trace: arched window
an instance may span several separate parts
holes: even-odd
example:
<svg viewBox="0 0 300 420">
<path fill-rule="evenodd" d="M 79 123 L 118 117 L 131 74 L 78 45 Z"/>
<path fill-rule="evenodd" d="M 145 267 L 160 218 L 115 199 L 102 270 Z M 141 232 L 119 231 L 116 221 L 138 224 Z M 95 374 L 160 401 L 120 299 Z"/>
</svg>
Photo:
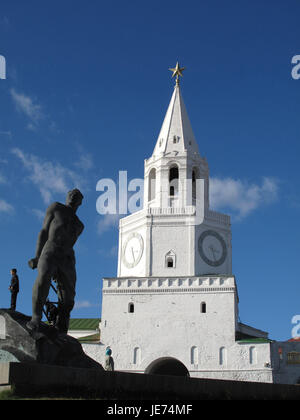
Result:
<svg viewBox="0 0 300 420">
<path fill-rule="evenodd" d="M 194 168 L 192 171 L 192 198 L 195 199 L 197 198 L 197 179 L 199 179 L 199 172 L 197 168 Z"/>
<path fill-rule="evenodd" d="M 169 268 L 173 268 L 174 266 L 174 261 L 172 257 L 168 257 L 167 260 L 167 267 Z"/>
<path fill-rule="evenodd" d="M 133 356 L 133 364 L 138 365 L 141 363 L 141 349 L 139 347 L 135 347 L 134 349 Z"/>
<path fill-rule="evenodd" d="M 176 256 L 175 254 L 172 250 L 168 252 L 165 257 L 165 267 L 168 268 L 175 268 L 176 264 Z"/>
<path fill-rule="evenodd" d="M 198 363 L 198 348 L 196 346 L 192 346 L 194 347 L 191 347 L 191 364 L 193 365 L 197 365 Z"/>
<path fill-rule="evenodd" d="M 178 195 L 178 186 L 179 174 L 179 170 L 177 165 L 174 165 L 170 168 L 169 173 L 169 194 L 170 196 L 174 196 Z"/>
<path fill-rule="evenodd" d="M 227 363 L 227 352 L 225 347 L 221 347 L 219 351 L 219 365 L 221 366 L 225 366 Z"/>
<path fill-rule="evenodd" d="M 149 177 L 148 194 L 148 201 L 151 201 L 155 199 L 156 193 L 156 169 L 154 168 L 150 170 Z"/>
<path fill-rule="evenodd" d="M 128 308 L 128 312 L 130 313 L 134 313 L 134 305 L 131 301 L 131 303 L 129 303 Z"/>
<path fill-rule="evenodd" d="M 206 303 L 204 302 L 203 301 L 200 305 L 200 312 L 202 313 L 206 313 Z"/>
<path fill-rule="evenodd" d="M 253 347 L 250 347 L 249 352 L 249 360 L 250 364 L 256 364 L 257 362 L 257 354 L 256 349 L 253 345 Z"/>
</svg>

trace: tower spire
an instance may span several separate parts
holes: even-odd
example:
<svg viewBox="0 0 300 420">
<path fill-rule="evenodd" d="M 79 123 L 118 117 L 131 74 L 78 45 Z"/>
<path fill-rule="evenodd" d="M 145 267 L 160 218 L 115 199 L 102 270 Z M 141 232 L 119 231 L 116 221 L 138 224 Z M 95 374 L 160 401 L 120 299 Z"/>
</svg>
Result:
<svg viewBox="0 0 300 420">
<path fill-rule="evenodd" d="M 171 100 L 160 131 L 153 154 L 156 155 L 174 153 L 172 152 L 180 153 L 184 153 L 188 152 L 194 154 L 192 155 L 199 154 L 199 150 L 193 132 L 183 99 L 180 90 L 181 90 L 179 84 L 185 68 L 180 66 L 178 61 L 175 67 L 168 69 L 173 72 L 172 77 L 176 77 L 176 82 Z"/>
</svg>

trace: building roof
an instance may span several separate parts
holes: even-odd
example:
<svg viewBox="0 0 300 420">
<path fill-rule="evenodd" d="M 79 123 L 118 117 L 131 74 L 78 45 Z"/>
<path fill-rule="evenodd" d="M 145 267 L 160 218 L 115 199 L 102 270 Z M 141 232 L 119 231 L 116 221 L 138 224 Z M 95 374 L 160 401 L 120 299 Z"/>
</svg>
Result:
<svg viewBox="0 0 300 420">
<path fill-rule="evenodd" d="M 98 343 L 100 342 L 100 332 L 97 333 L 92 335 L 91 335 L 83 337 L 79 337 L 78 340 L 81 343 L 89 344 Z"/>
<path fill-rule="evenodd" d="M 188 151 L 192 153 L 199 154 L 198 146 L 196 141 L 181 93 L 179 85 L 176 85 L 162 126 L 157 141 L 154 151 L 154 155 L 164 154 L 174 152 L 183 152 Z"/>
<path fill-rule="evenodd" d="M 259 344 L 264 343 L 268 343 L 272 342 L 272 340 L 263 338 L 246 338 L 236 341 L 240 344 L 255 343 Z"/>
<path fill-rule="evenodd" d="M 72 318 L 74 319 L 70 319 L 69 328 L 69 330 L 96 330 L 99 328 L 100 318 L 94 319 L 78 319 Z"/>
<path fill-rule="evenodd" d="M 240 340 L 244 339 L 253 338 L 257 338 L 268 339 L 268 333 L 259 329 L 250 326 L 243 323 L 239 322 L 237 326 L 237 339 L 241 339 Z"/>
</svg>

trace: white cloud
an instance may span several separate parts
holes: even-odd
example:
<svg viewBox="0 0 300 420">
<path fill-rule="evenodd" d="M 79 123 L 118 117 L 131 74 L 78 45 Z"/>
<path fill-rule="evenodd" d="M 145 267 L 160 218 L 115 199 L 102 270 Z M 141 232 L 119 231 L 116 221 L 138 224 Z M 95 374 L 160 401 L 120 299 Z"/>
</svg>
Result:
<svg viewBox="0 0 300 420">
<path fill-rule="evenodd" d="M 43 211 L 39 209 L 32 209 L 31 212 L 36 216 L 39 221 L 40 221 L 44 220 L 45 216 L 45 211 Z"/>
<path fill-rule="evenodd" d="M 4 200 L 0 199 L 0 213 L 12 213 L 14 211 L 14 207 L 8 203 Z"/>
<path fill-rule="evenodd" d="M 241 219 L 247 216 L 256 209 L 261 206 L 275 201 L 278 196 L 278 183 L 274 178 L 265 177 L 262 181 L 261 185 L 253 184 L 238 179 L 226 178 L 225 179 L 215 178 L 210 178 L 210 207 L 215 210 L 228 210 L 236 219 Z"/>
<path fill-rule="evenodd" d="M 29 131 L 37 131 L 37 125 L 33 123 L 29 122 L 26 127 Z"/>
<path fill-rule="evenodd" d="M 116 245 L 112 247 L 109 252 L 109 255 L 113 257 L 118 256 L 118 245 Z"/>
<path fill-rule="evenodd" d="M 103 216 L 102 216 L 100 220 L 98 221 L 97 226 L 97 231 L 98 235 L 101 235 L 112 228 L 117 228 L 119 223 L 119 221 L 122 216 L 121 216 L 118 214 L 108 214 Z"/>
<path fill-rule="evenodd" d="M 14 148 L 11 152 L 20 159 L 23 164 L 25 169 L 29 172 L 29 179 L 39 190 L 46 205 L 50 204 L 54 193 L 66 194 L 70 189 L 77 188 L 81 189 L 85 181 L 75 172 L 58 163 L 54 163 L 49 161 L 45 161 L 34 155 L 26 154 L 18 148 Z"/>
<path fill-rule="evenodd" d="M 17 110 L 28 118 L 28 121 L 26 125 L 26 128 L 31 131 L 37 131 L 41 122 L 44 121 L 46 122 L 50 131 L 57 134 L 61 133 L 61 130 L 57 126 L 56 121 L 50 120 L 49 115 L 46 114 L 42 105 L 34 98 L 21 92 L 17 92 L 13 87 L 10 91 L 11 96 Z M 5 135 L 11 138 L 12 136 L 11 131 L 0 131 L 0 134 Z"/>
<path fill-rule="evenodd" d="M 114 258 L 118 256 L 118 249 L 119 249 L 118 245 L 116 245 L 110 248 L 111 249 L 102 248 L 98 250 L 99 255 L 104 256 L 106 258 Z"/>
<path fill-rule="evenodd" d="M 8 17 L 7 16 L 3 16 L 1 17 L 0 18 L 0 26 L 1 28 L 5 28 L 5 29 L 9 27 L 10 27 L 10 21 Z"/>
<path fill-rule="evenodd" d="M 0 173 L 0 184 L 6 184 L 7 183 L 7 179 L 2 175 Z"/>
<path fill-rule="evenodd" d="M 84 301 L 76 301 L 75 304 L 74 308 L 75 310 L 80 309 L 94 307 L 94 306 L 98 306 L 98 305 L 93 304 L 90 302 L 86 300 L 82 300 Z"/>
<path fill-rule="evenodd" d="M 0 135 L 3 136 L 7 136 L 5 137 L 11 138 L 12 136 L 12 132 L 10 131 L 0 131 Z"/>
<path fill-rule="evenodd" d="M 13 87 L 10 92 L 12 98 L 18 111 L 22 113 L 27 117 L 28 117 L 30 121 L 26 127 L 31 130 L 35 130 L 40 120 L 44 118 L 44 115 L 42 110 L 42 106 L 34 101 L 31 97 L 22 93 L 18 93 Z"/>
<path fill-rule="evenodd" d="M 90 154 L 86 153 L 85 154 L 81 154 L 78 162 L 75 163 L 75 166 L 82 170 L 87 171 L 93 168 L 94 165 L 92 156 Z"/>
</svg>

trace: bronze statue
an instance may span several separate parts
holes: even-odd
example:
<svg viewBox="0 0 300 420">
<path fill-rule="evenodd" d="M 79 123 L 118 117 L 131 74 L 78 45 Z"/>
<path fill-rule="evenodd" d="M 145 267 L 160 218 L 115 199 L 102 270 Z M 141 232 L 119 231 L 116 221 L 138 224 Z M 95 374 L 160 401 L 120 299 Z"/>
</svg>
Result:
<svg viewBox="0 0 300 420">
<path fill-rule="evenodd" d="M 27 325 L 28 329 L 38 331 L 42 317 L 43 307 L 46 302 L 51 284 L 52 279 L 56 281 L 58 288 L 58 312 L 57 321 L 55 325 L 59 332 L 67 333 L 69 324 L 70 314 L 74 305 L 76 280 L 75 257 L 73 248 L 77 240 L 84 228 L 83 224 L 76 215 L 76 211 L 82 203 L 83 196 L 78 189 L 74 189 L 67 194 L 66 204 L 56 203 L 52 203 L 47 210 L 43 226 L 38 238 L 35 258 L 29 260 L 29 266 L 33 269 L 38 268 L 38 275 L 33 288 L 32 303 L 32 319 Z"/>
</svg>

